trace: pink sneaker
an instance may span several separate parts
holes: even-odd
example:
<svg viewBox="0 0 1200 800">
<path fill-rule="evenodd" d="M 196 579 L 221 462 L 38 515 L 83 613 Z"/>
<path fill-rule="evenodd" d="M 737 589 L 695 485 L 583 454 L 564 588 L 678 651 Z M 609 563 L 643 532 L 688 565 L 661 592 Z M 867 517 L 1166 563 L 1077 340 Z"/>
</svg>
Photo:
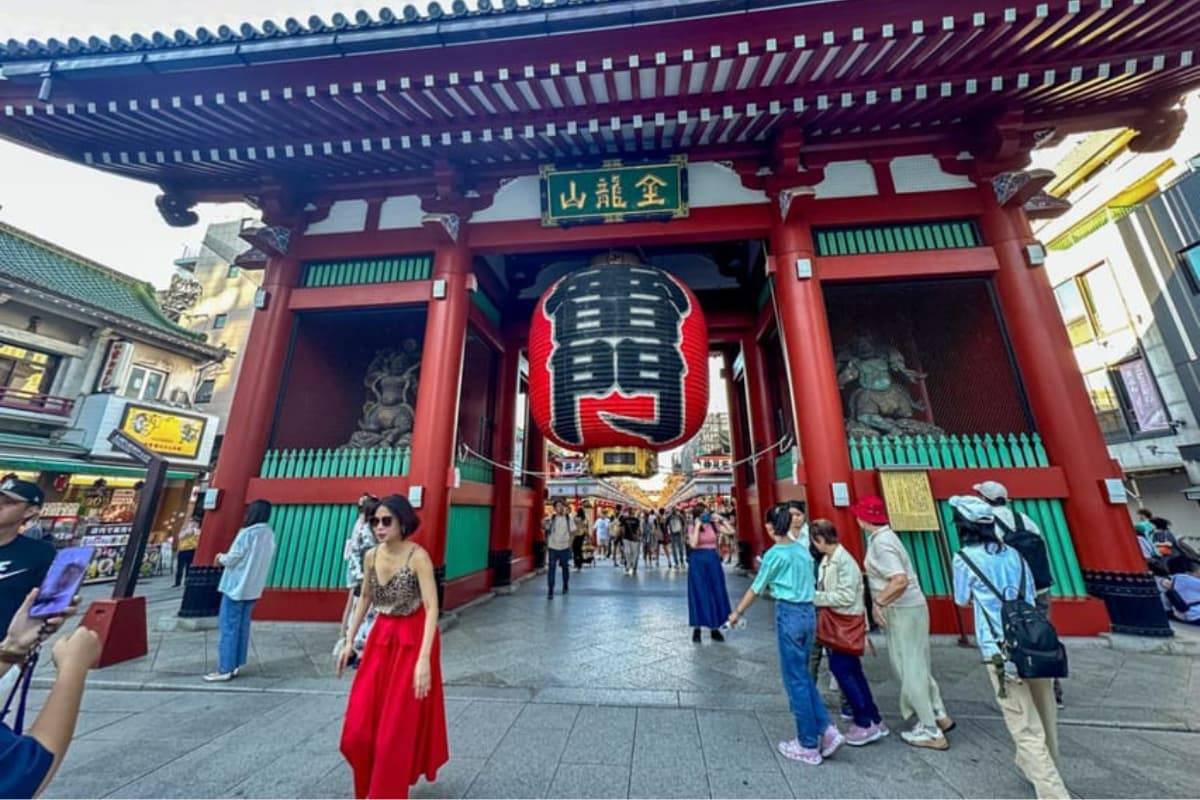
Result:
<svg viewBox="0 0 1200 800">
<path fill-rule="evenodd" d="M 886 728 L 881 729 L 881 724 L 873 724 L 865 728 L 855 725 L 851 726 L 845 735 L 846 744 L 857 747 L 866 745 L 879 740 L 886 735 Z"/>
<path fill-rule="evenodd" d="M 823 758 L 827 758 L 833 755 L 846 741 L 845 737 L 841 733 L 832 723 L 825 731 L 822 737 L 820 747 L 820 754 Z"/>
<path fill-rule="evenodd" d="M 778 750 L 785 758 L 811 765 L 820 765 L 823 759 L 820 751 L 815 748 L 804 748 L 797 739 L 787 741 L 781 741 L 778 745 Z"/>
</svg>

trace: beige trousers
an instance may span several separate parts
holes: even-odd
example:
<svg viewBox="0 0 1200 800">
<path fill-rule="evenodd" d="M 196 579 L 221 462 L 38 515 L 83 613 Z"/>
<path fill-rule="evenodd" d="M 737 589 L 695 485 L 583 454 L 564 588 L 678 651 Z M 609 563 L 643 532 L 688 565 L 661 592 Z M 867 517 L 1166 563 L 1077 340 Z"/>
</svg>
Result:
<svg viewBox="0 0 1200 800">
<path fill-rule="evenodd" d="M 1005 682 L 1006 698 L 996 698 L 1002 712 L 1004 720 L 1016 747 L 1015 763 L 1023 774 L 1034 786 L 1037 798 L 1070 798 L 1058 768 L 1059 758 L 1057 724 L 1057 711 L 1051 679 L 1034 679 L 1022 680 L 1007 678 Z M 999 686 L 995 670 L 989 665 L 984 665 L 996 693 Z"/>
<path fill-rule="evenodd" d="M 932 677 L 930 648 L 928 607 L 923 604 L 918 606 L 890 606 L 885 610 L 887 647 L 892 670 L 900 684 L 900 712 L 905 719 L 915 714 L 922 725 L 936 727 L 936 719 L 947 715 L 936 680 Z"/>
</svg>

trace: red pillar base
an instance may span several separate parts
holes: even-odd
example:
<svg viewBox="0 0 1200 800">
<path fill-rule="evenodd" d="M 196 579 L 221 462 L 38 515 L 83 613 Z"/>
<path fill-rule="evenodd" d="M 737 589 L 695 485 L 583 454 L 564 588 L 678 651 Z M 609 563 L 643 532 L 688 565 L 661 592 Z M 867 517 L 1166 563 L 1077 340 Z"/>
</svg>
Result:
<svg viewBox="0 0 1200 800">
<path fill-rule="evenodd" d="M 97 666 L 103 667 L 148 655 L 146 602 L 143 596 L 94 601 L 88 609 L 81 624 L 97 633 L 102 643 L 101 654 Z"/>
</svg>

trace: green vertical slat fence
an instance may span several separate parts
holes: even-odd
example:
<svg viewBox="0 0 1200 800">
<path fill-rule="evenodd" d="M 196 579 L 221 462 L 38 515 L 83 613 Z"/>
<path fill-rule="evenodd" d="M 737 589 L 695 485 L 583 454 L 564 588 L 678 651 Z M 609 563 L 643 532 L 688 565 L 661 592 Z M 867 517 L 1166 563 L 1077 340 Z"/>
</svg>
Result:
<svg viewBox="0 0 1200 800">
<path fill-rule="evenodd" d="M 1061 500 L 1056 499 L 1013 500 L 1014 509 L 1026 513 L 1040 529 L 1046 543 L 1054 577 L 1053 596 L 1074 598 L 1085 597 L 1087 593 L 1072 541 L 1063 516 Z M 940 554 L 934 532 L 900 532 L 899 536 L 909 553 L 922 590 L 928 595 L 949 596 L 951 592 L 947 568 Z M 939 500 L 939 513 L 951 554 L 960 550 L 960 544 L 953 522 L 953 511 L 948 502 Z"/>
<path fill-rule="evenodd" d="M 775 466 L 775 474 L 776 480 L 788 480 L 792 478 L 795 459 L 795 448 L 790 448 L 776 457 Z"/>
<path fill-rule="evenodd" d="M 929 224 L 897 224 L 861 226 L 814 230 L 817 256 L 861 255 L 913 251 L 965 248 L 981 246 L 983 242 L 979 227 L 974 220 L 958 220 Z"/>
<path fill-rule="evenodd" d="M 350 259 L 331 261 L 310 262 L 305 265 L 302 285 L 309 288 L 408 281 L 428 280 L 432 272 L 432 256 L 428 255 L 396 256 L 379 259 Z"/>
<path fill-rule="evenodd" d="M 345 586 L 345 565 L 342 559 L 344 544 L 350 533 L 358 510 L 355 505 L 275 505 L 270 521 L 276 536 L 277 551 L 268 575 L 268 587 L 284 589 L 339 589 Z"/>
<path fill-rule="evenodd" d="M 259 476 L 265 478 L 320 478 L 335 477 L 404 476 L 408 474 L 410 455 L 409 448 L 372 448 L 368 449 L 291 449 L 266 451 Z"/>
<path fill-rule="evenodd" d="M 493 483 L 493 465 L 476 457 L 469 456 L 457 459 L 456 464 L 462 480 L 489 484 Z"/>
<path fill-rule="evenodd" d="M 463 505 L 451 505 L 447 525 L 447 536 L 445 566 L 445 577 L 448 581 L 486 569 L 488 560 L 488 547 L 492 506 Z"/>
<path fill-rule="evenodd" d="M 873 469 L 885 465 L 906 464 L 923 465 L 937 469 L 973 468 L 1045 467 L 1050 464 L 1038 433 L 1011 434 L 924 436 L 848 437 L 851 466 L 856 469 Z"/>
</svg>

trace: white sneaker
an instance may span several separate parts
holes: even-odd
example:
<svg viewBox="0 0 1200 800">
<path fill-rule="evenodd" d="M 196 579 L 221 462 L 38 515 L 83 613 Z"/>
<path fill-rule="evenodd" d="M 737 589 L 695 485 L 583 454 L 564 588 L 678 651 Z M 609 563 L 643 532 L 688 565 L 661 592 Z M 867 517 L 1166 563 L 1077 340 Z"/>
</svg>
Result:
<svg viewBox="0 0 1200 800">
<path fill-rule="evenodd" d="M 203 680 L 206 682 L 227 682 L 232 680 L 235 676 L 234 672 L 225 673 L 213 672 L 203 676 Z"/>
<path fill-rule="evenodd" d="M 900 735 L 904 742 L 915 747 L 938 750 L 943 751 L 949 749 L 949 742 L 939 729 L 935 728 L 931 729 L 917 723 L 910 731 L 902 731 Z"/>
</svg>

